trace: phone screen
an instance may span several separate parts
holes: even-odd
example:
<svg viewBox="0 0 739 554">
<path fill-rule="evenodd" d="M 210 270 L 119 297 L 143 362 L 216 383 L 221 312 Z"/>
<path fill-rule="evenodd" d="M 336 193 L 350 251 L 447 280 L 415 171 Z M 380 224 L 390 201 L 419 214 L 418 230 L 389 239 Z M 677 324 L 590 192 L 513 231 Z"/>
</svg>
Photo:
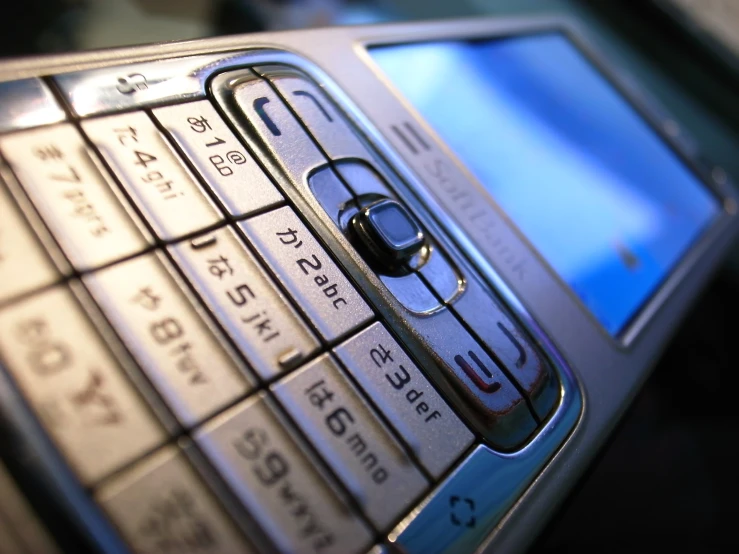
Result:
<svg viewBox="0 0 739 554">
<path fill-rule="evenodd" d="M 370 54 L 403 97 L 407 99 L 475 177 L 548 264 L 613 336 L 622 332 L 721 208 L 718 200 L 626 100 L 564 34 L 550 33 L 482 41 L 422 43 L 371 48 Z"/>
</svg>

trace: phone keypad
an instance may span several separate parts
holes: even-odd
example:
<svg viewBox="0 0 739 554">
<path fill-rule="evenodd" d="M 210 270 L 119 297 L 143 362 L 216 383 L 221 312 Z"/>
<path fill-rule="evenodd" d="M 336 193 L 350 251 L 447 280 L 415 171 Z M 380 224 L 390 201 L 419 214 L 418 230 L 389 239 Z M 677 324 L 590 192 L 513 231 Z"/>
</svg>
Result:
<svg viewBox="0 0 739 554">
<path fill-rule="evenodd" d="M 515 383 L 525 392 L 532 405 L 534 413 L 541 420 L 545 419 L 551 411 L 559 394 L 559 384 L 551 369 L 537 354 L 508 316 L 504 314 L 489 294 L 477 280 L 470 279 L 465 294 L 451 308 L 475 331 L 486 346 L 496 354 L 501 366 Z"/>
<path fill-rule="evenodd" d="M 158 236 L 165 241 L 176 239 L 214 225 L 222 220 L 222 216 L 204 192 L 192 174 L 159 131 L 146 113 L 141 111 L 84 121 L 82 125 L 85 132 L 99 150 Z"/>
<path fill-rule="evenodd" d="M 165 432 L 122 371 L 117 361 L 102 341 L 66 286 L 60 285 L 6 308 L 0 312 L 0 350 L 7 367 L 43 423 L 86 485 L 92 485 L 129 462 L 166 441 Z"/>
<path fill-rule="evenodd" d="M 244 539 L 219 505 L 217 498 L 211 493 L 186 458 L 184 452 L 178 446 L 169 446 L 135 465 L 102 485 L 95 494 L 98 501 L 111 518 L 134 551 L 144 553 L 221 554 L 246 553 L 257 552 Z"/>
<path fill-rule="evenodd" d="M 285 286 L 319 332 L 326 340 L 331 341 L 347 334 L 372 318 L 373 312 L 336 264 L 290 207 L 284 207 L 240 223 L 241 229 L 274 271 L 278 280 Z"/>
<path fill-rule="evenodd" d="M 272 153 L 276 162 L 294 184 L 303 186 L 307 177 L 311 171 L 326 164 L 325 158 L 271 86 L 251 72 L 239 72 L 239 78 L 233 88 L 233 100 L 243 115 L 243 120 L 249 132 Z"/>
<path fill-rule="evenodd" d="M 380 323 L 376 323 L 333 349 L 336 355 L 347 370 L 398 432 L 426 470 L 435 478 L 439 478 L 474 441 L 473 435 L 450 408 L 423 375 L 421 371 Z"/>
<path fill-rule="evenodd" d="M 202 101 L 159 108 L 153 111 L 154 117 L 170 134 L 185 153 L 187 159 L 193 164 L 208 186 L 233 216 L 247 215 L 278 204 L 283 200 L 283 196 L 252 157 L 241 144 L 207 99 Z"/>
<path fill-rule="evenodd" d="M 73 266 L 82 271 L 96 268 L 140 252 L 149 244 L 117 196 L 109 182 L 95 164 L 91 153 L 77 130 L 70 124 L 54 126 L 30 130 L 0 137 L 0 150 L 35 206 L 41 214 Z"/>
<path fill-rule="evenodd" d="M 369 519 L 381 530 L 385 531 L 421 494 L 428 486 L 426 478 L 415 466 L 385 425 L 375 416 L 329 355 L 325 355 L 280 381 L 271 388 L 288 412 L 337 474 L 356 499 Z"/>
<path fill-rule="evenodd" d="M 349 507 L 346 500 L 329 478 L 309 456 L 306 446 L 299 443 L 269 405 L 265 396 L 257 396 L 249 399 L 213 419 L 197 432 L 195 439 L 241 501 L 254 516 L 277 549 L 283 552 L 320 552 L 346 554 L 361 552 L 371 544 L 372 532 Z"/>
<path fill-rule="evenodd" d="M 421 221 L 418 248 L 386 265 L 367 256 L 352 229 L 358 213 L 379 200 L 409 211 L 395 190 L 391 173 L 321 88 L 290 67 L 265 65 L 218 75 L 201 91 L 198 64 L 210 63 L 212 56 L 196 57 L 56 76 L 56 84 L 81 120 L 78 126 L 49 119 L 47 127 L 0 134 L 2 171 L 18 179 L 21 191 L 0 189 L 0 304 L 0 358 L 81 481 L 134 550 L 150 552 L 229 552 L 274 549 L 285 552 L 383 552 L 385 536 L 413 552 L 418 550 L 414 507 L 449 503 L 443 484 L 456 475 L 455 465 L 479 443 L 470 423 L 498 448 L 512 452 L 526 443 L 558 402 L 558 381 L 548 363 L 474 276 L 466 274 Z M 333 222 L 405 313 L 415 316 L 414 340 L 422 341 L 428 355 L 422 358 L 377 314 L 364 294 L 296 206 L 295 189 Z M 45 232 L 36 220 L 24 221 L 18 194 L 27 195 L 76 271 L 70 283 L 48 287 L 63 280 L 36 238 Z M 93 101 L 83 97 L 90 78 L 105 92 Z M 185 71 L 180 95 L 171 96 L 177 72 Z M 441 375 L 428 371 L 429 362 L 442 369 Z"/>
<path fill-rule="evenodd" d="M 308 130 L 330 159 L 337 160 L 348 158 L 369 159 L 369 152 L 349 126 L 343 117 L 315 85 L 290 69 L 283 66 L 260 66 L 253 69 L 258 73 L 264 76 L 273 84 L 282 98 Z"/>
<path fill-rule="evenodd" d="M 466 404 L 473 409 L 481 427 L 486 428 L 488 438 L 502 449 L 510 450 L 523 443 L 536 430 L 538 423 L 529 409 L 526 400 L 496 362 L 473 336 L 463 326 L 450 310 L 444 309 L 418 325 L 418 331 L 432 347 L 434 354 L 444 366 L 451 385 L 463 397 Z"/>
<path fill-rule="evenodd" d="M 285 297 L 272 282 L 260 265 L 231 228 L 224 227 L 215 231 L 170 247 L 170 251 L 191 283 L 246 358 L 249 364 L 262 380 L 270 380 L 283 373 L 298 366 L 319 349 L 319 342 L 301 319 Z"/>
<path fill-rule="evenodd" d="M 201 315 L 165 266 L 166 262 L 162 256 L 150 253 L 86 276 L 83 280 L 126 345 L 182 424 L 189 428 L 233 402 L 252 388 L 252 380 L 237 357 L 207 322 L 207 316 Z"/>
</svg>

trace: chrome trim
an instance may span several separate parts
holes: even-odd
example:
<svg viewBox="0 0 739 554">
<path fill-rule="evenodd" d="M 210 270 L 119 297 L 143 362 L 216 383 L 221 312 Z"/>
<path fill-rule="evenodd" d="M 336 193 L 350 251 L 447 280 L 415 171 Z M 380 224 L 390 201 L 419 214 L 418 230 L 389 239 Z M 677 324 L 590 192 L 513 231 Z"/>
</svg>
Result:
<svg viewBox="0 0 739 554">
<path fill-rule="evenodd" d="M 214 65 L 222 62 L 224 55 L 204 55 L 122 65 L 109 68 L 86 70 L 55 75 L 53 79 L 73 112 L 82 117 L 120 111 L 133 108 L 168 102 L 176 102 L 203 97 L 205 93 L 203 87 L 204 80 L 203 73 L 210 74 L 210 70 Z"/>
<path fill-rule="evenodd" d="M 535 338 L 553 362 L 561 384 L 561 399 L 553 414 L 530 443 L 521 450 L 512 454 L 500 455 L 503 459 L 515 462 L 520 459 L 526 464 L 520 475 L 523 480 L 520 487 L 521 494 L 529 486 L 538 472 L 548 461 L 571 431 L 581 412 L 583 403 L 578 386 L 566 363 L 548 338 L 490 265 L 487 263 L 483 266 L 488 283 L 492 282 L 499 296 L 503 296 L 504 302 Z M 273 52 L 259 52 L 259 58 L 270 56 L 271 61 L 297 67 L 315 82 L 319 83 L 339 106 L 344 116 L 370 138 L 376 148 L 379 144 L 380 153 L 391 159 L 392 168 L 400 171 L 405 180 L 413 184 L 413 192 L 424 191 L 423 185 L 411 174 L 406 165 L 394 152 L 384 138 L 371 123 L 321 69 L 294 54 Z M 431 227 L 432 233 L 438 240 L 446 236 L 441 227 L 429 217 L 425 206 L 409 193 L 409 188 L 401 183 L 404 200 L 412 206 L 416 214 L 422 213 L 424 225 Z M 518 494 L 498 507 L 499 519 L 518 499 Z M 455 250 L 444 240 L 446 251 L 451 254 Z M 432 213 L 443 215 L 441 208 L 437 207 Z M 468 266 L 452 255 L 461 267 Z M 407 524 L 418 510 L 414 510 L 413 514 L 405 519 Z M 447 225 L 451 222 L 451 218 L 442 218 Z M 396 190 L 399 183 L 395 178 L 394 183 Z M 482 258 L 478 256 L 478 268 Z"/>
<path fill-rule="evenodd" d="M 38 78 L 29 78 L 20 80 L 0 82 L 0 132 L 18 130 L 61 122 L 66 119 L 66 114 L 44 82 Z"/>
<path fill-rule="evenodd" d="M 72 111 L 79 117 L 98 115 L 157 105 L 178 103 L 206 97 L 206 84 L 211 77 L 227 69 L 236 69 L 274 61 L 280 64 L 282 57 L 281 51 L 265 49 L 250 51 L 204 55 L 177 56 L 173 58 L 58 74 L 52 77 Z"/>
</svg>

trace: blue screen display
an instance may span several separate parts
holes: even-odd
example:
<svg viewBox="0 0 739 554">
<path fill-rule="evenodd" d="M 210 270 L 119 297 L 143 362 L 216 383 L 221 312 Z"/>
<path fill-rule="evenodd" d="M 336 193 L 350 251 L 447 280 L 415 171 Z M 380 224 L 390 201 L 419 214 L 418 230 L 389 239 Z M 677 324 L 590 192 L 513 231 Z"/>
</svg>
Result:
<svg viewBox="0 0 739 554">
<path fill-rule="evenodd" d="M 369 52 L 392 83 L 455 153 L 540 254 L 611 334 L 620 334 L 719 210 L 718 200 L 571 42 L 561 34 L 543 34 L 488 41 L 424 43 L 373 48 Z"/>
</svg>

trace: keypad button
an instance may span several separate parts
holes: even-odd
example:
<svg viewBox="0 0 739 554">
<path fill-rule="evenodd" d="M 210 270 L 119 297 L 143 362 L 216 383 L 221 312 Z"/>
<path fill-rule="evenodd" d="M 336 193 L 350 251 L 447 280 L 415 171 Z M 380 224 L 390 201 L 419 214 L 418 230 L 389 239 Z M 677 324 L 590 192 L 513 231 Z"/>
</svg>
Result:
<svg viewBox="0 0 739 554">
<path fill-rule="evenodd" d="M 464 279 L 446 255 L 436 246 L 431 246 L 428 259 L 420 269 L 420 272 L 428 284 L 444 302 L 453 302 L 464 288 Z"/>
<path fill-rule="evenodd" d="M 222 217 L 195 179 L 144 111 L 124 114 L 83 121 L 82 125 L 85 132 L 99 149 L 114 172 L 156 233 L 162 240 L 172 240 L 216 224 Z"/>
<path fill-rule="evenodd" d="M 172 275 L 165 267 L 163 258 L 149 254 L 85 276 L 84 281 L 126 345 L 184 427 L 194 425 L 248 392 L 252 385 L 228 348 L 219 340 Z"/>
<path fill-rule="evenodd" d="M 460 410 L 468 414 L 477 424 L 479 431 L 500 450 L 511 450 L 522 445 L 535 431 L 537 423 L 519 392 L 496 363 L 464 328 L 449 309 L 444 309 L 430 317 L 417 319 L 416 330 L 428 345 L 445 369 L 444 375 L 448 383 L 462 395 Z"/>
<path fill-rule="evenodd" d="M 480 544 L 523 493 L 526 485 L 518 473 L 527 463 L 513 458 L 501 456 L 484 446 L 478 446 L 472 454 L 468 457 L 421 504 L 421 508 L 413 512 L 390 533 L 390 540 L 397 551 L 409 554 L 436 554 L 479 551 Z"/>
<path fill-rule="evenodd" d="M 1 179 L 0 181 L 0 248 L 0 303 L 16 296 L 39 288 L 52 283 L 58 279 L 59 275 L 44 250 L 37 238 L 11 197 Z"/>
<path fill-rule="evenodd" d="M 427 380 L 416 365 L 380 323 L 376 323 L 334 349 L 335 353 L 345 367 L 384 415 L 401 435 L 430 474 L 437 478 L 444 473 L 471 444 L 474 437 Z"/>
<path fill-rule="evenodd" d="M 167 447 L 107 482 L 95 493 L 96 498 L 113 521 L 134 552 L 149 554 L 229 554 L 253 552 L 213 495 L 205 486 L 183 454 L 176 447 Z"/>
<path fill-rule="evenodd" d="M 356 236 L 361 241 L 364 253 L 369 254 L 381 267 L 391 269 L 396 268 L 407 262 L 424 247 L 426 240 L 423 230 L 402 204 L 394 200 L 383 198 L 362 207 L 352 219 L 352 226 Z"/>
<path fill-rule="evenodd" d="M 328 355 L 324 355 L 304 368 L 285 378 L 272 388 L 286 409 L 356 498 L 368 517 L 382 531 L 408 509 L 427 486 L 427 481 L 413 464 L 387 429 L 376 417 L 354 388 L 341 373 L 335 363 Z"/>
<path fill-rule="evenodd" d="M 48 431 L 85 484 L 92 485 L 115 470 L 165 441 L 165 433 L 125 375 L 70 292 L 60 285 L 0 311 L 0 357 Z"/>
<path fill-rule="evenodd" d="M 373 315 L 372 311 L 343 273 L 296 215 L 290 207 L 284 207 L 240 223 L 247 237 L 251 241 L 285 287 L 296 300 L 299 307 L 305 311 L 308 317 L 325 339 L 333 340 L 346 334 L 371 319 Z"/>
<path fill-rule="evenodd" d="M 255 68 L 256 71 L 266 76 L 274 85 L 282 97 L 291 107 L 306 126 L 311 134 L 323 148 L 329 158 L 336 160 L 342 158 L 360 158 L 369 159 L 369 153 L 357 136 L 347 123 L 342 114 L 338 112 L 331 101 L 321 92 L 319 88 L 296 72 L 283 66 L 266 66 Z"/>
<path fill-rule="evenodd" d="M 303 186 L 310 171 L 326 164 L 325 158 L 277 94 L 266 81 L 249 72 L 241 71 L 217 76 L 213 86 L 217 90 L 219 81 L 226 87 L 230 81 L 238 84 L 233 85 L 231 93 L 238 108 L 245 117 L 238 118 L 248 127 L 248 131 L 262 143 L 282 168 L 293 183 Z"/>
<path fill-rule="evenodd" d="M 327 166 L 313 174 L 309 179 L 309 187 L 313 195 L 318 201 L 335 224 L 341 228 L 342 224 L 340 217 L 343 209 L 355 199 L 349 190 L 338 178 L 332 168 Z"/>
<path fill-rule="evenodd" d="M 178 263 L 209 308 L 215 315 L 260 377 L 269 380 L 289 369 L 296 367 L 318 349 L 319 343 L 242 243 L 231 228 L 223 228 L 169 248 Z"/>
<path fill-rule="evenodd" d="M 313 552 L 348 554 L 363 551 L 371 541 L 371 533 L 351 511 L 344 500 L 304 454 L 305 447 L 296 443 L 262 398 L 253 398 L 238 405 L 207 423 L 196 435 L 195 439 L 280 552 Z"/>
<path fill-rule="evenodd" d="M 369 165 L 365 162 L 357 161 L 341 161 L 335 165 L 337 171 L 350 189 L 358 196 L 379 196 L 391 198 L 394 196 L 384 179 Z"/>
<path fill-rule="evenodd" d="M 380 280 L 403 306 L 412 312 L 420 314 L 430 313 L 441 308 L 441 304 L 424 283 L 416 274 L 411 273 L 407 275 L 396 277 L 384 275 L 379 275 Z"/>
<path fill-rule="evenodd" d="M 497 356 L 510 377 L 516 381 L 527 394 L 539 418 L 543 419 L 551 412 L 559 398 L 559 383 L 546 359 L 542 357 L 524 334 L 502 310 L 492 297 L 477 280 L 470 279 L 466 290 L 460 299 L 454 304 L 453 308 L 479 338 Z"/>
<path fill-rule="evenodd" d="M 230 130 L 208 100 L 154 109 L 154 116 L 172 136 L 225 207 L 234 216 L 249 214 L 275 205 L 283 201 L 283 196 Z"/>
<path fill-rule="evenodd" d="M 89 270 L 144 250 L 148 243 L 115 193 L 109 178 L 101 173 L 79 132 L 72 125 L 66 124 L 15 133 L 0 137 L 0 150 L 70 261 L 79 271 Z"/>
</svg>

